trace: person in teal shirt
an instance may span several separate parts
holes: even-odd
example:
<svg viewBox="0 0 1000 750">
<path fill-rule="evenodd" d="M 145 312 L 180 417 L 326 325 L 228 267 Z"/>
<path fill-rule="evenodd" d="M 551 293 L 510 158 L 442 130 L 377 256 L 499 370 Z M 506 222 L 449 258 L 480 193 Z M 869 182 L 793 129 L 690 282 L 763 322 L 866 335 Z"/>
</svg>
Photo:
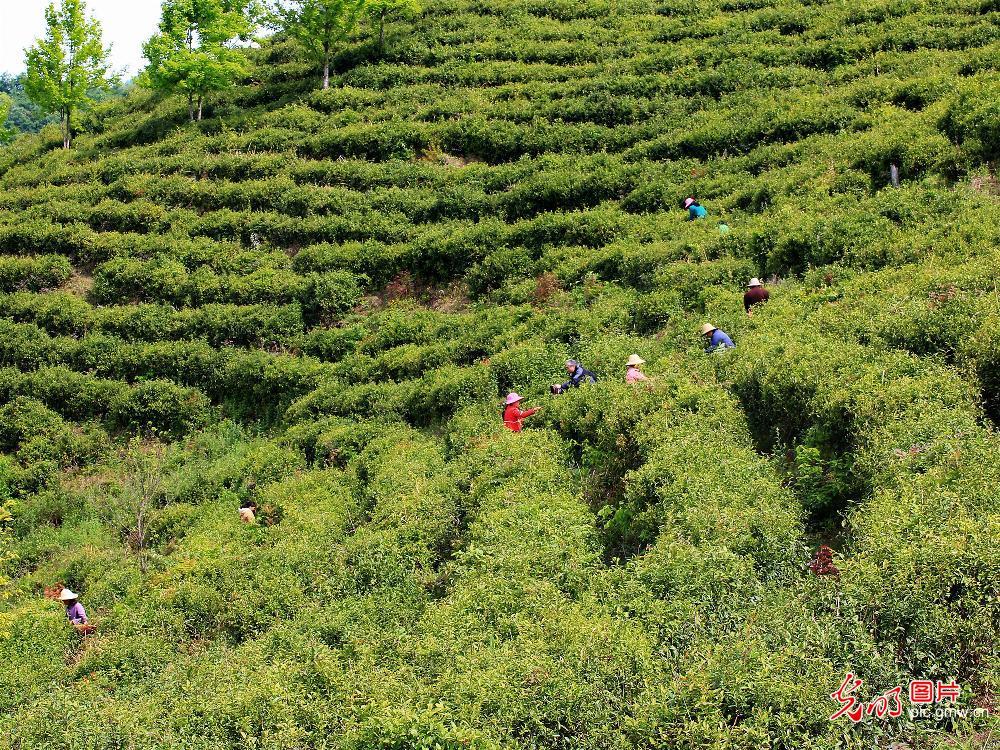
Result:
<svg viewBox="0 0 1000 750">
<path fill-rule="evenodd" d="M 687 220 L 693 220 L 705 218 L 708 215 L 706 209 L 692 197 L 688 197 L 683 204 L 684 208 L 688 210 L 689 215 Z"/>
</svg>

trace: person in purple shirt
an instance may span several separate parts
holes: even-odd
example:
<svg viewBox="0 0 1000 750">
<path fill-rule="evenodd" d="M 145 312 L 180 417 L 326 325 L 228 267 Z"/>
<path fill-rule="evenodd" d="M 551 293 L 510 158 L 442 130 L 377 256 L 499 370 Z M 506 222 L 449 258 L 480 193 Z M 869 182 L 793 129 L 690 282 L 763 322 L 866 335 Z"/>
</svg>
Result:
<svg viewBox="0 0 1000 750">
<path fill-rule="evenodd" d="M 68 588 L 64 588 L 60 595 L 59 600 L 64 603 L 68 620 L 75 626 L 84 626 L 88 625 L 88 620 L 85 609 L 78 601 L 78 595 L 73 592 Z"/>
<path fill-rule="evenodd" d="M 705 351 L 711 353 L 721 349 L 735 348 L 735 344 L 727 334 L 710 323 L 706 323 L 702 328 L 702 333 L 706 338 L 708 342 L 708 346 Z"/>
</svg>

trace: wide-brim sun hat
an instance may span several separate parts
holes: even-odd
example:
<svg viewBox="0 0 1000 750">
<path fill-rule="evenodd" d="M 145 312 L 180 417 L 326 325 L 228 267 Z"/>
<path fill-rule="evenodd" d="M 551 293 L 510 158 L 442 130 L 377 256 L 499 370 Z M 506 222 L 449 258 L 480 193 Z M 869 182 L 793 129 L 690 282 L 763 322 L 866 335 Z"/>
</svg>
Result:
<svg viewBox="0 0 1000 750">
<path fill-rule="evenodd" d="M 520 395 L 515 392 L 512 392 L 506 397 L 505 402 L 506 405 L 510 405 L 518 402 L 524 399 Z"/>
<path fill-rule="evenodd" d="M 636 366 L 644 364 L 646 361 L 636 354 L 632 354 L 628 359 L 625 366 Z"/>
<path fill-rule="evenodd" d="M 705 323 L 702 327 L 701 331 L 702 335 L 706 335 L 718 330 L 717 327 L 709 323 Z"/>
<path fill-rule="evenodd" d="M 749 288 L 762 286 L 760 279 L 755 277 L 750 280 L 747 286 Z"/>
<path fill-rule="evenodd" d="M 64 588 L 61 592 L 59 596 L 59 601 L 70 601 L 78 599 L 78 595 L 67 588 Z"/>
<path fill-rule="evenodd" d="M 695 203 L 695 199 L 691 197 L 689 197 L 684 200 L 683 205 L 685 209 L 689 208 L 691 205 Z"/>
</svg>

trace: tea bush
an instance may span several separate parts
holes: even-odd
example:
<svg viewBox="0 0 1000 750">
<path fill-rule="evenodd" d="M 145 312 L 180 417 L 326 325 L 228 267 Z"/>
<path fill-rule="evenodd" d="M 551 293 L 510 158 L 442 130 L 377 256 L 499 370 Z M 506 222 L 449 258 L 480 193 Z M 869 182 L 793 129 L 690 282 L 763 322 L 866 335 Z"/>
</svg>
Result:
<svg viewBox="0 0 1000 750">
<path fill-rule="evenodd" d="M 279 33 L 249 52 L 252 70 L 191 125 L 182 100 L 142 89 L 93 108 L 71 152 L 47 131 L 0 150 L 0 738 L 14 748 L 628 748 L 987 747 L 998 680 L 997 477 L 1000 340 L 997 331 L 996 10 L 993 2 L 859 3 L 735 0 L 704 7 L 664 0 L 445 0 L 391 25 L 381 48 L 365 23 L 337 48 L 330 89 L 320 91 L 297 43 Z M 862 701 L 916 678 L 959 682 L 966 717 L 833 720 L 833 693 L 848 671 L 863 678 Z M 78 591 L 98 631 L 78 637 L 51 599 L 60 583 Z M 502 399 L 514 390 L 540 409 L 517 435 L 501 426 Z M 550 396 L 571 356 L 598 374 L 598 383 Z M 733 336 L 737 349 L 706 357 L 698 330 L 708 320 Z M 763 277 L 772 297 L 748 317 L 739 298 L 751 276 Z M 831 546 L 838 575 L 815 575 L 808 562 L 820 544 Z M 626 384 L 624 361 L 636 352 L 648 381 Z M 694 222 L 680 206 L 691 195 L 709 212 Z M 236 512 L 256 506 L 253 524 Z"/>
<path fill-rule="evenodd" d="M 813 343 L 774 343 L 782 337 L 761 332 L 751 353 L 732 360 L 736 386 L 754 413 L 767 414 L 779 440 L 796 439 L 811 422 L 823 428 L 833 448 L 851 456 L 854 471 L 876 490 L 848 513 L 857 551 L 850 564 L 857 566 L 857 604 L 874 618 L 876 637 L 889 638 L 904 619 L 913 644 L 916 670 L 938 668 L 947 659 L 946 671 L 961 673 L 964 658 L 954 652 L 944 657 L 942 633 L 976 642 L 970 632 L 982 632 L 980 617 L 992 617 L 985 593 L 991 590 L 989 575 L 968 578 L 966 571 L 980 569 L 981 560 L 942 568 L 951 572 L 923 587 L 912 576 L 919 575 L 911 561 L 926 555 L 953 555 L 996 521 L 987 513 L 975 532 L 961 522 L 966 513 L 980 513 L 978 498 L 983 475 L 961 478 L 965 473 L 955 461 L 956 451 L 975 453 L 995 440 L 994 433 L 977 426 L 977 408 L 967 385 L 939 366 L 896 355 L 873 356 L 860 348 L 811 333 Z M 962 485 L 966 501 L 960 501 L 948 488 L 954 481 Z M 945 601 L 967 595 L 969 604 L 958 610 Z M 898 518 L 914 519 L 912 526 L 890 529 Z M 906 606 L 889 591 L 910 590 Z M 935 665 L 915 656 L 935 652 Z M 933 543 L 926 534 L 931 525 L 937 529 Z M 806 372 L 823 373 L 823 378 L 803 377 Z M 892 573 L 878 572 L 881 565 L 889 565 Z M 909 619 L 919 610 L 919 624 Z"/>
<path fill-rule="evenodd" d="M 7 292 L 23 289 L 37 291 L 60 286 L 69 278 L 72 272 L 72 267 L 66 258 L 56 255 L 43 255 L 32 258 L 0 257 L 0 290 Z"/>
</svg>

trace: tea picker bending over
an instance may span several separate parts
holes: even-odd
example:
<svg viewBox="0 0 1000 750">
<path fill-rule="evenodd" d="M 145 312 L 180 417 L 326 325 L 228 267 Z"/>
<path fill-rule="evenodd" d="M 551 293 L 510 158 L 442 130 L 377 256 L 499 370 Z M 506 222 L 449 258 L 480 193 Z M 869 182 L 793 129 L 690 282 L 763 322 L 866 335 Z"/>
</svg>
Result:
<svg viewBox="0 0 1000 750">
<path fill-rule="evenodd" d="M 709 323 L 705 323 L 702 328 L 702 333 L 706 338 L 708 345 L 705 350 L 707 354 L 736 347 L 728 334 Z"/>
<path fill-rule="evenodd" d="M 688 220 L 704 219 L 707 215 L 707 210 L 697 201 L 693 197 L 689 197 L 683 202 L 683 206 L 688 212 Z"/>
<path fill-rule="evenodd" d="M 583 383 L 595 383 L 597 379 L 594 373 L 586 369 L 575 360 L 571 359 L 565 362 L 566 370 L 569 375 L 569 379 L 564 383 L 551 386 L 551 392 L 554 394 L 562 393 L 573 387 L 578 387 Z"/>
<path fill-rule="evenodd" d="M 245 504 L 241 503 L 238 512 L 239 517 L 241 522 L 248 524 L 253 524 L 256 520 L 257 505 L 254 500 L 250 500 Z"/>
</svg>

